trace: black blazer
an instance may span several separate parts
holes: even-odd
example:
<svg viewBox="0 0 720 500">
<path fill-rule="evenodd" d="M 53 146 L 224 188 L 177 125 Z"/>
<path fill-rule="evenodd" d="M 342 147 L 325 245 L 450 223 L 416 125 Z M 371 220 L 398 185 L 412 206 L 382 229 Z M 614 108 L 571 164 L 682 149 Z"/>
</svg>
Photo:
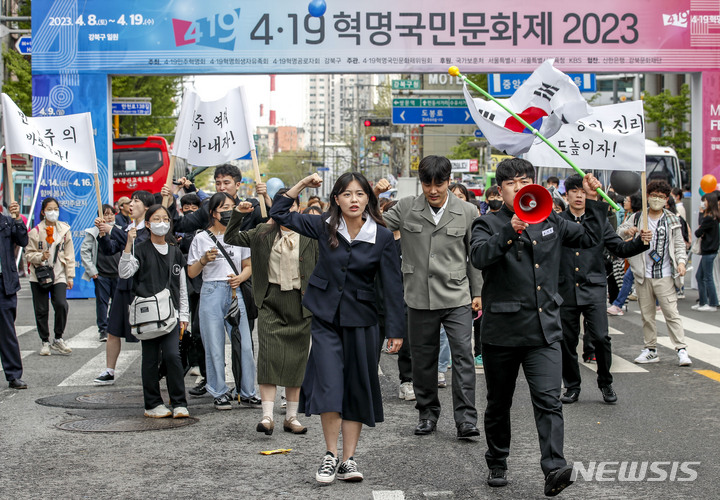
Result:
<svg viewBox="0 0 720 500">
<path fill-rule="evenodd" d="M 20 289 L 20 285 L 15 257 L 15 246 L 24 247 L 28 244 L 28 235 L 26 227 L 21 220 L 16 220 L 4 215 L 0 214 L 0 261 L 2 265 L 0 272 L 2 275 L 2 286 L 5 294 L 10 295 L 17 293 Z"/>
<path fill-rule="evenodd" d="M 288 211 L 294 201 L 282 195 L 277 195 L 274 200 L 269 215 L 280 225 L 291 228 L 302 235 L 318 240 L 319 260 L 308 281 L 308 285 L 302 304 L 317 317 L 332 324 L 337 319 L 342 327 L 368 327 L 378 324 L 378 315 L 375 303 L 374 278 L 378 272 L 385 290 L 386 330 L 399 338 L 405 336 L 405 318 L 403 304 L 403 291 L 400 261 L 393 233 L 385 227 L 378 225 L 375 244 L 356 240 L 351 244 L 338 234 L 339 246 L 333 250 L 328 243 L 328 214 L 318 215 L 303 214 Z"/>
<path fill-rule="evenodd" d="M 127 232 L 114 225 L 110 233 L 98 238 L 98 251 L 106 255 L 111 256 L 123 251 L 127 242 Z M 150 232 L 147 226 L 145 226 L 137 232 L 135 243 L 136 247 L 140 243 L 150 238 Z M 125 279 L 120 278 L 118 281 L 117 290 L 128 291 L 132 290 L 133 278 Z"/>
<path fill-rule="evenodd" d="M 472 233 L 471 260 L 472 264 L 483 271 L 484 282 L 482 292 L 483 313 L 482 318 L 482 343 L 504 346 L 539 346 L 562 340 L 562 332 L 559 309 L 564 300 L 558 292 L 559 271 L 563 245 L 573 247 L 588 248 L 598 244 L 602 233 L 601 224 L 606 218 L 607 204 L 588 199 L 586 206 L 586 217 L 583 224 L 571 223 L 554 212 L 543 222 L 530 225 L 521 235 L 514 231 L 510 222 L 514 212 L 504 206 L 497 212 L 480 217 L 474 221 Z"/>
<path fill-rule="evenodd" d="M 609 252 L 618 257 L 627 258 L 643 252 L 647 249 L 639 235 L 632 240 L 626 242 L 614 231 L 609 221 L 605 218 L 601 239 L 599 244 L 587 249 L 563 247 L 560 273 L 559 292 L 564 300 L 564 305 L 577 305 L 604 304 L 606 300 L 606 288 L 607 282 L 603 251 L 606 247 Z M 559 216 L 575 224 L 575 217 L 570 211 L 566 210 Z"/>
</svg>

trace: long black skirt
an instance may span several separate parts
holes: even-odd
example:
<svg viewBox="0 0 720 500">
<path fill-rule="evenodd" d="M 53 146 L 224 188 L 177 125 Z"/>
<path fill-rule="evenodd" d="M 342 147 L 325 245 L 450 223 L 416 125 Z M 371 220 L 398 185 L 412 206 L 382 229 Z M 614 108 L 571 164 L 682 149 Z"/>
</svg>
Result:
<svg viewBox="0 0 720 500">
<path fill-rule="evenodd" d="M 300 395 L 299 410 L 308 416 L 329 412 L 339 412 L 342 419 L 360 422 L 371 427 L 384 420 L 381 393 L 378 375 L 378 326 L 364 327 L 344 327 L 313 317 L 311 326 L 312 344 Z"/>
</svg>

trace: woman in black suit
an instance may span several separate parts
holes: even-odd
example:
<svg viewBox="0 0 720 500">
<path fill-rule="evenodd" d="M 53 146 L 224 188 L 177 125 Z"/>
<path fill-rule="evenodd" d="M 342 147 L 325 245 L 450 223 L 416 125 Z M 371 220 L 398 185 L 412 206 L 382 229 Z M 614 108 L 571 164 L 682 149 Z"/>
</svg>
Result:
<svg viewBox="0 0 720 500">
<path fill-rule="evenodd" d="M 306 177 L 287 192 L 276 196 L 269 214 L 279 224 L 318 241 L 319 261 L 308 281 L 302 304 L 314 314 L 311 325 L 312 345 L 300 396 L 300 410 L 308 415 L 320 413 L 327 451 L 315 477 L 320 484 L 327 484 L 335 480 L 360 481 L 364 478 L 353 458 L 363 423 L 371 427 L 383 420 L 382 401 L 377 372 L 378 340 L 378 317 L 375 305 L 374 279 L 378 272 L 385 290 L 386 332 L 405 332 L 402 281 L 399 257 L 392 232 L 386 228 L 379 211 L 376 197 L 364 176 L 352 172 L 341 175 L 332 189 L 328 211 L 322 215 L 301 214 L 289 211 L 295 200 L 306 187 L 317 188 L 323 182 L 316 173 Z M 389 352 L 397 352 L 402 345 L 402 338 L 392 338 L 387 341 Z M 342 427 L 344 461 L 338 465 L 338 436 Z"/>
</svg>

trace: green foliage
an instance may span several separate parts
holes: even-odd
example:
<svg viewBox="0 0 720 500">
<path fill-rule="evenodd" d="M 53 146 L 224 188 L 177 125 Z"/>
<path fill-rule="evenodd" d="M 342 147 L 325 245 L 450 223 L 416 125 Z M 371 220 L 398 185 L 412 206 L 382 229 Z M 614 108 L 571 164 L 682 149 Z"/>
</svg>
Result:
<svg viewBox="0 0 720 500">
<path fill-rule="evenodd" d="M 182 78 L 178 77 L 152 76 L 117 76 L 112 78 L 112 92 L 114 97 L 150 97 L 152 101 L 152 115 L 147 117 L 120 116 L 120 136 L 127 136 L 135 135 L 140 136 L 163 134 L 172 134 L 176 126 L 176 119 L 162 118 L 173 116 L 181 93 Z M 137 123 L 137 131 L 134 130 L 135 122 Z"/>
<path fill-rule="evenodd" d="M 644 96 L 644 103 L 645 114 L 647 123 L 657 123 L 660 136 L 654 140 L 660 145 L 673 147 L 681 160 L 685 160 L 686 164 L 690 165 L 691 155 L 690 145 L 691 135 L 685 127 L 689 120 L 691 110 L 689 85 L 683 83 L 679 95 L 673 96 L 668 89 L 655 96 Z"/>
<path fill-rule="evenodd" d="M 474 137 L 459 137 L 457 140 L 457 145 L 453 147 L 451 154 L 447 157 L 450 159 L 474 159 L 479 157 L 479 148 L 469 145 L 470 142 L 478 141 L 478 139 Z"/>
<path fill-rule="evenodd" d="M 12 48 L 7 48 L 2 55 L 4 64 L 9 76 L 2 87 L 2 92 L 6 93 L 18 106 L 27 116 L 32 116 L 32 81 L 31 66 L 29 60 L 24 56 L 20 54 Z"/>
<path fill-rule="evenodd" d="M 263 171 L 264 177 L 264 181 L 272 177 L 278 177 L 284 182 L 286 186 L 292 186 L 312 172 L 315 172 L 317 167 L 312 165 L 311 161 L 318 161 L 317 158 L 312 160 L 313 153 L 306 151 L 289 151 L 285 152 L 276 153 L 272 159 L 268 161 L 267 167 Z"/>
</svg>

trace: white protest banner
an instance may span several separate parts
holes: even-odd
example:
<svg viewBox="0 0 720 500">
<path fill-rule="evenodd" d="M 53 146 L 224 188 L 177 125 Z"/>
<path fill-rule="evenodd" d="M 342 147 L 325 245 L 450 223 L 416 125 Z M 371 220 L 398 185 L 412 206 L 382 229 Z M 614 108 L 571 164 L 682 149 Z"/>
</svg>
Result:
<svg viewBox="0 0 720 500">
<path fill-rule="evenodd" d="M 90 113 L 75 114 L 45 117 L 27 117 L 7 95 L 3 93 L 1 99 L 3 110 L 3 127 L 7 154 L 23 153 L 46 159 L 72 171 L 90 174 L 97 174 L 97 162 Z"/>
<path fill-rule="evenodd" d="M 174 148 L 174 156 L 186 159 L 191 164 L 198 166 L 215 166 L 247 155 L 254 147 L 252 140 L 252 133 L 248 128 L 242 88 L 238 87 L 229 91 L 223 98 L 212 101 L 204 101 L 195 91 L 189 90 L 184 95 L 176 132 Z"/>
<path fill-rule="evenodd" d="M 594 107 L 592 115 L 569 124 L 564 124 L 550 140 L 556 146 L 579 166 L 586 170 L 612 170 L 645 171 L 645 127 L 642 101 L 634 101 L 625 103 Z M 545 143 L 534 145 L 523 157 L 536 166 L 570 167 Z"/>
</svg>

